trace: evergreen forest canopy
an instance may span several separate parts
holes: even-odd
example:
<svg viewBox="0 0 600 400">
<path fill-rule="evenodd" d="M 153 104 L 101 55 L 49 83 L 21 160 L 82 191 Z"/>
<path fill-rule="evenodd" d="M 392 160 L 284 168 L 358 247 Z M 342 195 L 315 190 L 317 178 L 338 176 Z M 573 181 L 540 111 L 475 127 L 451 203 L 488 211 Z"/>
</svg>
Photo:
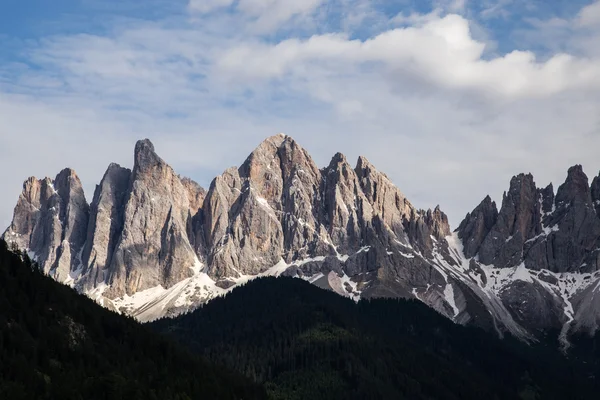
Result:
<svg viewBox="0 0 600 400">
<path fill-rule="evenodd" d="M 380 299 L 355 303 L 334 293 L 320 289 L 297 278 L 261 278 L 235 289 L 226 297 L 216 299 L 192 313 L 173 319 L 163 319 L 152 324 L 156 330 L 169 334 L 210 360 L 228 366 L 265 385 L 270 398 L 279 400 L 326 399 L 594 399 L 600 391 L 598 385 L 600 337 L 577 339 L 570 357 L 562 356 L 556 340 L 529 345 L 509 337 L 502 340 L 483 330 L 456 325 L 419 301 Z"/>
<path fill-rule="evenodd" d="M 23 253 L 10 251 L 4 241 L 0 241 L 0 399 L 20 400 L 37 399 L 83 400 L 94 399 L 118 400 L 211 399 L 266 399 L 263 387 L 242 376 L 211 364 L 182 350 L 165 338 L 133 320 L 104 309 L 88 298 L 40 273 L 33 263 Z"/>
</svg>

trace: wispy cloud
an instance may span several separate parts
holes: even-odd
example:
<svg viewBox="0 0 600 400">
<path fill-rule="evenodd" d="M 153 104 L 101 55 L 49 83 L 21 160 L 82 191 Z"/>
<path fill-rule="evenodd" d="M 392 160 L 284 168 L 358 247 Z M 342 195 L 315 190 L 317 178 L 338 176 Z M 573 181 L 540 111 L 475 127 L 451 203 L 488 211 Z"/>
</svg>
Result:
<svg viewBox="0 0 600 400">
<path fill-rule="evenodd" d="M 110 161 L 130 165 L 134 140 L 144 136 L 153 139 L 159 152 L 179 171 L 207 185 L 213 176 L 231 165 L 239 164 L 263 137 L 282 131 L 296 137 L 323 166 L 337 150 L 355 159 L 361 153 L 386 172 L 418 207 L 430 207 L 439 203 L 449 212 L 453 225 L 488 192 L 498 199 L 512 174 L 532 171 L 540 184 L 562 180 L 569 164 L 582 163 L 591 176 L 600 168 L 597 152 L 600 137 L 600 56 L 589 41 L 600 38 L 592 23 L 599 1 L 571 16 L 541 17 L 524 22 L 523 31 L 530 35 L 526 46 L 496 55 L 489 46 L 495 41 L 505 42 L 510 33 L 490 30 L 469 2 L 451 1 L 435 2 L 424 12 L 409 7 L 386 9 L 384 2 L 352 0 L 322 1 L 215 0 L 190 2 L 177 12 L 158 18 L 113 18 L 102 31 L 71 31 L 22 42 L 18 60 L 0 65 L 0 177 L 6 189 L 0 200 L 0 222 L 7 224 L 23 179 L 29 175 L 51 175 L 67 165 L 76 169 L 85 180 L 88 197 Z M 547 54 L 537 52 L 544 39 L 534 33 L 552 29 L 563 45 Z"/>
</svg>

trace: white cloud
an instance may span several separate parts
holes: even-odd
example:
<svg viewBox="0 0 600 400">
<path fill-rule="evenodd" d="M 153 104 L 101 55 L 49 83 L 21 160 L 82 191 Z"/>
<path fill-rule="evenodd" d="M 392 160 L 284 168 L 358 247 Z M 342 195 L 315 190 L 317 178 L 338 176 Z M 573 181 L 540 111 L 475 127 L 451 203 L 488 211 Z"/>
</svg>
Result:
<svg viewBox="0 0 600 400">
<path fill-rule="evenodd" d="M 579 25 L 587 27 L 592 27 L 600 30 L 600 1 L 596 1 L 591 4 L 584 7 L 580 12 L 578 16 L 578 21 Z"/>
<path fill-rule="evenodd" d="M 22 55 L 34 67 L 0 65 L 0 178 L 5 189 L 0 197 L 0 223 L 7 224 L 23 180 L 30 175 L 54 175 L 64 166 L 74 167 L 85 181 L 88 198 L 111 160 L 130 166 L 134 140 L 150 136 L 160 154 L 180 172 L 208 185 L 213 176 L 231 165 L 240 164 L 253 147 L 267 136 L 282 131 L 294 136 L 323 167 L 337 150 L 354 160 L 361 153 L 390 176 L 416 206 L 425 208 L 439 204 L 449 213 L 453 226 L 488 193 L 498 200 L 513 174 L 532 171 L 538 184 L 560 183 L 570 165 L 581 162 L 590 176 L 600 169 L 597 151 L 600 145 L 600 97 L 598 57 L 570 28 L 556 33 L 563 42 L 578 40 L 565 48 L 579 51 L 554 53 L 542 59 L 527 50 L 486 58 L 486 42 L 474 35 L 466 16 L 447 14 L 414 15 L 404 28 L 395 28 L 392 18 L 362 41 L 341 30 L 300 39 L 291 32 L 287 37 L 263 39 L 262 34 L 250 34 L 267 13 L 279 24 L 316 12 L 317 1 L 277 11 L 283 1 L 266 8 L 263 3 L 231 3 L 234 11 L 214 9 L 208 16 L 197 12 L 193 21 L 179 19 L 154 22 L 130 20 L 119 22 L 103 35 L 65 34 L 25 44 Z"/>
<path fill-rule="evenodd" d="M 366 41 L 350 40 L 340 35 L 319 35 L 303 41 L 291 39 L 273 45 L 259 44 L 240 46 L 224 53 L 216 67 L 222 73 L 229 73 L 236 81 L 245 78 L 282 78 L 288 73 L 302 73 L 309 70 L 306 65 L 330 63 L 331 68 L 349 68 L 348 63 L 382 63 L 385 69 L 398 73 L 412 75 L 436 85 L 456 89 L 471 89 L 511 97 L 544 96 L 572 89 L 600 89 L 600 60 L 580 59 L 567 54 L 557 54 L 545 62 L 538 62 L 534 53 L 527 51 L 514 51 L 501 57 L 488 60 L 482 58 L 486 44 L 474 40 L 470 33 L 468 21 L 460 16 L 451 14 L 441 18 L 432 17 L 421 26 L 390 30 Z"/>
</svg>

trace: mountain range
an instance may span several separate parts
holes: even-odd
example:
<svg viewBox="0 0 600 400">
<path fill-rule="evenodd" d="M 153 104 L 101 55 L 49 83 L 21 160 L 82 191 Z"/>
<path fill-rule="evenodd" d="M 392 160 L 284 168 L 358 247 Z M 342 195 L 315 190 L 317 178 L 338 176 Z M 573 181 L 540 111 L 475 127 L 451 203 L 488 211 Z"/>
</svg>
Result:
<svg viewBox="0 0 600 400">
<path fill-rule="evenodd" d="M 334 155 L 329 165 L 320 169 L 305 150 L 291 137 L 281 134 L 262 141 L 239 168 L 230 168 L 214 179 L 207 191 L 188 178 L 181 177 L 157 154 L 150 140 L 141 140 L 135 146 L 133 170 L 110 164 L 89 205 L 75 171 L 65 168 L 53 179 L 26 179 L 15 209 L 13 221 L 2 236 L 10 245 L 28 253 L 43 272 L 85 294 L 106 307 L 145 321 L 187 312 L 259 276 L 297 277 L 352 299 L 388 297 L 418 299 L 458 324 L 475 326 L 531 342 L 549 333 L 558 335 L 564 348 L 568 347 L 571 333 L 596 333 L 600 317 L 600 300 L 595 299 L 600 286 L 600 176 L 590 183 L 581 166 L 570 167 L 565 181 L 555 192 L 552 185 L 538 189 L 531 174 L 514 176 L 499 208 L 488 196 L 469 213 L 453 233 L 442 209 L 424 210 L 416 209 L 386 175 L 361 156 L 353 168 L 341 153 Z"/>
</svg>

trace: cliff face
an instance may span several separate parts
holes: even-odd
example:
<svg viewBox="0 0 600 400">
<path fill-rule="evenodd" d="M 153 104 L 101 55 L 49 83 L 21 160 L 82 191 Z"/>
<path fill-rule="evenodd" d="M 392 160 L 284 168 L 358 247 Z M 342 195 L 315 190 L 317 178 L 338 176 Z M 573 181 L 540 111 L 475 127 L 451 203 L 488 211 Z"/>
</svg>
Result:
<svg viewBox="0 0 600 400">
<path fill-rule="evenodd" d="M 33 254 L 42 269 L 106 305 L 146 320 L 190 309 L 256 276 L 282 274 L 301 278 L 349 297 L 394 297 L 417 298 L 458 323 L 477 325 L 531 339 L 539 330 L 571 327 L 574 323 L 592 330 L 596 317 L 576 318 L 578 311 L 593 307 L 590 297 L 582 295 L 589 282 L 596 282 L 600 242 L 600 178 L 589 184 L 580 166 L 573 167 L 555 195 L 552 186 L 537 188 L 531 175 L 520 174 L 512 179 L 499 211 L 488 195 L 464 220 L 455 234 L 451 232 L 446 215 L 437 207 L 433 210 L 419 210 L 413 206 L 393 183 L 362 156 L 353 168 L 342 154 L 335 154 L 328 166 L 320 170 L 305 149 L 290 137 L 280 134 L 269 138 L 259 145 L 239 168 L 230 168 L 213 180 L 208 191 L 189 179 L 180 177 L 157 154 L 148 139 L 137 142 L 132 171 L 111 163 L 94 194 L 92 204 L 88 207 L 77 175 L 68 168 L 52 180 L 27 179 L 4 239 Z"/>
<path fill-rule="evenodd" d="M 597 330 L 600 310 L 591 306 L 596 291 L 591 284 L 598 280 L 600 265 L 600 246 L 599 179 L 595 178 L 590 186 L 581 166 L 577 165 L 568 170 L 567 178 L 554 195 L 552 184 L 543 189 L 537 188 L 531 175 L 518 175 L 511 180 L 509 191 L 504 196 L 502 206 L 498 214 L 494 204 L 487 198 L 471 213 L 467 215 L 457 231 L 465 246 L 465 255 L 476 259 L 478 263 L 498 268 L 512 268 L 521 270 L 521 279 L 501 281 L 499 295 L 503 302 L 525 326 L 535 326 L 541 329 L 562 327 L 565 334 L 573 324 L 579 329 Z"/>
<path fill-rule="evenodd" d="M 600 219 L 592 195 L 597 196 L 598 179 L 594 179 L 595 184 L 590 187 L 581 166 L 575 166 L 569 169 L 567 179 L 559 188 L 555 196 L 551 185 L 543 189 L 537 188 L 531 175 L 518 175 L 511 180 L 510 189 L 504 196 L 501 209 L 496 218 L 495 205 L 487 199 L 469 215 L 465 219 L 458 230 L 459 235 L 465 243 L 465 253 L 469 256 L 478 255 L 480 263 L 500 267 L 514 267 L 524 262 L 527 268 L 535 270 L 547 270 L 558 273 L 565 272 L 593 272 L 599 269 L 597 256 L 600 236 Z"/>
<path fill-rule="evenodd" d="M 12 223 L 3 235 L 4 239 L 27 251 L 38 260 L 38 264 L 43 271 L 61 281 L 69 279 L 70 272 L 79 268 L 81 261 L 81 251 L 85 242 L 89 213 L 89 208 L 84 195 L 81 183 L 75 172 L 69 169 L 65 169 L 59 173 L 54 180 L 47 178 L 40 180 L 32 177 L 25 182 L 15 210 Z"/>
</svg>

